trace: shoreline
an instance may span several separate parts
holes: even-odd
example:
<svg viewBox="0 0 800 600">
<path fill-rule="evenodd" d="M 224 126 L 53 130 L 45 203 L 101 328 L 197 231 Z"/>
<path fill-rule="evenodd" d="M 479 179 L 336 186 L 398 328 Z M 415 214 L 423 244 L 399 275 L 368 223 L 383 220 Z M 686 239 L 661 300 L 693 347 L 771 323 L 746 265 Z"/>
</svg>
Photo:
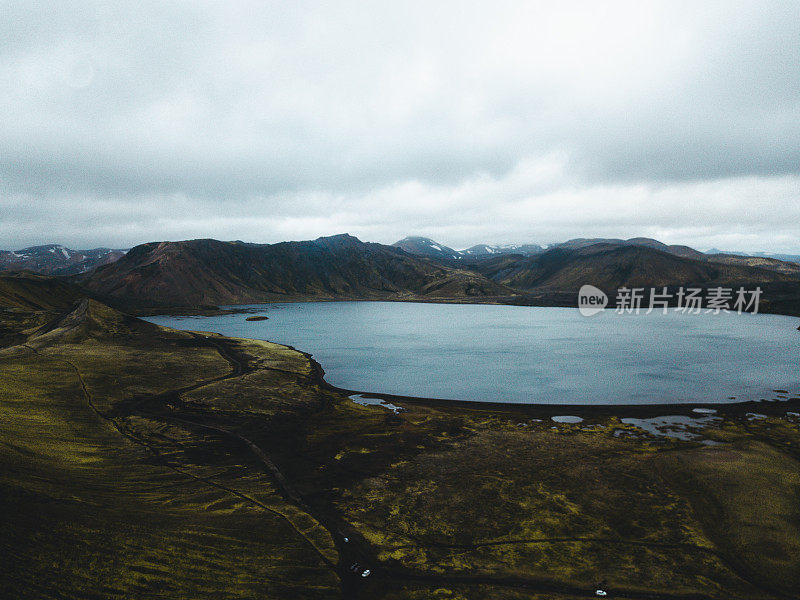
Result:
<svg viewBox="0 0 800 600">
<path fill-rule="evenodd" d="M 454 400 L 352 390 L 335 386 L 326 380 L 324 368 L 311 354 L 287 344 L 277 344 L 299 353 L 309 360 L 317 384 L 324 389 L 350 397 L 357 395 L 381 400 L 392 403 L 402 403 L 438 409 L 459 409 L 463 411 L 521 414 L 531 417 L 548 417 L 568 415 L 580 416 L 585 418 L 619 416 L 624 412 L 624 416 L 635 418 L 650 418 L 671 415 L 693 416 L 699 417 L 705 414 L 725 415 L 743 418 L 749 413 L 757 413 L 769 416 L 784 415 L 788 411 L 800 412 L 800 396 L 776 401 L 771 400 L 710 403 L 611 404 L 552 404 Z M 708 413 L 711 409 L 716 412 Z"/>
<path fill-rule="evenodd" d="M 648 418 L 669 415 L 698 416 L 711 409 L 719 414 L 743 417 L 748 413 L 758 413 L 772 416 L 791 411 L 800 412 L 800 396 L 777 400 L 749 400 L 729 402 L 694 402 L 639 404 L 550 404 L 447 399 L 348 389 L 336 386 L 325 379 L 325 370 L 312 354 L 288 344 L 282 344 L 268 340 L 255 340 L 274 343 L 299 353 L 309 360 L 317 383 L 324 389 L 348 396 L 360 395 L 392 403 L 403 403 L 439 409 L 454 408 L 470 411 L 489 411 L 495 413 L 524 414 L 528 416 L 545 418 L 570 414 L 587 418 L 615 416 L 622 414 L 635 418 Z M 262 305 L 305 302 L 412 302 L 446 304 L 483 304 L 501 306 L 506 304 L 491 302 L 422 302 L 413 299 L 389 300 L 360 299 L 356 300 L 299 300 L 266 303 Z M 209 314 L 170 314 L 162 313 L 145 316 L 186 317 L 201 317 L 260 312 L 251 305 L 231 305 Z M 573 306 L 540 306 L 544 308 L 576 308 Z M 794 318 L 796 316 L 774 313 L 758 313 Z M 530 305 L 510 304 L 521 307 Z M 217 333 L 224 338 L 229 336 Z"/>
<path fill-rule="evenodd" d="M 348 298 L 325 297 L 321 298 L 282 298 L 245 304 L 225 305 L 159 307 L 129 310 L 129 314 L 137 317 L 160 316 L 215 316 L 253 312 L 257 309 L 243 307 L 263 306 L 274 304 L 291 304 L 309 302 L 390 302 L 432 304 L 449 304 L 531 307 L 548 308 L 573 308 L 577 310 L 577 292 L 554 292 L 549 295 L 490 296 L 478 298 L 455 297 L 449 298 L 405 297 Z M 772 310 L 769 302 L 765 302 L 765 306 L 761 306 L 757 314 L 771 314 L 795 318 L 800 317 L 800 308 L 788 310 Z M 609 304 L 604 310 L 615 310 L 614 298 L 609 297 Z"/>
</svg>

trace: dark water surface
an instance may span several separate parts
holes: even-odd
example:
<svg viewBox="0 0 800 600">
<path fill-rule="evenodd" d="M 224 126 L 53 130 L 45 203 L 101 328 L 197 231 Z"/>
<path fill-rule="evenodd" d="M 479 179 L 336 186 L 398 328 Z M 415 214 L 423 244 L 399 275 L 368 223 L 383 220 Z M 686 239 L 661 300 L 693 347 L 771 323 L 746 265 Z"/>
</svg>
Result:
<svg viewBox="0 0 800 600">
<path fill-rule="evenodd" d="M 446 399 L 555 404 L 725 402 L 793 397 L 800 395 L 800 335 L 796 318 L 772 315 L 654 313 L 622 316 L 608 310 L 591 317 L 582 317 L 577 309 L 559 308 L 381 302 L 310 302 L 253 306 L 270 320 L 249 323 L 242 314 L 207 317 L 150 317 L 150 321 L 175 328 L 218 332 L 228 336 L 261 339 L 293 346 L 310 354 L 323 366 L 330 384 L 353 390 Z"/>
</svg>

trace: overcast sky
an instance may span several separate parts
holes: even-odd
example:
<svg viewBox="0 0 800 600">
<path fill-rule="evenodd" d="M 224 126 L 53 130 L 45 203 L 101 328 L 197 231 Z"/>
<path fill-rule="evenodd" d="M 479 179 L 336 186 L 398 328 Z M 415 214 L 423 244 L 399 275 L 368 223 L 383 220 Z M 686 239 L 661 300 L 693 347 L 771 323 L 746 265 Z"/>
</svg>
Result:
<svg viewBox="0 0 800 600">
<path fill-rule="evenodd" d="M 348 232 L 365 240 L 389 243 L 407 235 L 425 235 L 458 249 L 477 243 L 547 243 L 575 237 L 648 237 L 705 248 L 800 252 L 800 1 L 538 2 L 397 2 L 129 2 L 118 5 L 53 1 L 0 3 L 0 249 L 56 242 L 75 248 L 129 246 L 153 240 L 205 237 L 271 242 Z"/>
</svg>

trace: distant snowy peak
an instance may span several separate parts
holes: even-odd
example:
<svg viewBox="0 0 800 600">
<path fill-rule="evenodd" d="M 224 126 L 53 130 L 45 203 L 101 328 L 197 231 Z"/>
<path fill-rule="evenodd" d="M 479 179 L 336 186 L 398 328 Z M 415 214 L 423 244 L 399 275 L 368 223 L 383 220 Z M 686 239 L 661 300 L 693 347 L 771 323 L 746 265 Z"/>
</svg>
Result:
<svg viewBox="0 0 800 600">
<path fill-rule="evenodd" d="M 412 255 L 430 257 L 439 259 L 456 260 L 460 260 L 462 257 L 461 253 L 449 247 L 439 243 L 429 238 L 414 236 L 410 236 L 396 242 L 392 246 L 397 247 Z"/>
<path fill-rule="evenodd" d="M 35 246 L 14 251 L 0 250 L 0 270 L 27 270 L 43 274 L 66 275 L 86 272 L 98 266 L 115 261 L 125 254 L 125 250 L 98 248 L 87 250 L 74 250 L 59 244 L 46 244 L 48 245 Z"/>
<path fill-rule="evenodd" d="M 395 243 L 392 245 L 414 255 L 449 260 L 461 260 L 465 258 L 479 258 L 505 254 L 520 254 L 529 256 L 543 252 L 545 248 L 536 244 L 506 245 L 495 245 L 481 244 L 459 251 L 428 238 L 417 236 L 410 236 Z"/>
<path fill-rule="evenodd" d="M 498 253 L 499 247 L 495 246 L 491 246 L 484 244 L 479 244 L 463 250 L 461 250 L 461 254 L 467 256 L 476 256 L 489 255 Z"/>
<path fill-rule="evenodd" d="M 514 244 L 506 245 L 495 245 L 479 244 L 461 251 L 462 256 L 478 257 L 505 254 L 520 254 L 528 256 L 540 253 L 545 249 L 543 246 L 532 244 L 526 244 L 518 245 Z"/>
</svg>

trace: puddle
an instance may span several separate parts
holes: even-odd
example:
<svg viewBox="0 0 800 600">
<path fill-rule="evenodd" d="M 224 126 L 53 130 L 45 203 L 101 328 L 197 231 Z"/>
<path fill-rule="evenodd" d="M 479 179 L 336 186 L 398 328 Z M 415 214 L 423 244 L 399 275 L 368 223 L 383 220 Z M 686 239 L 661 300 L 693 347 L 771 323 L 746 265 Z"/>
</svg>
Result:
<svg viewBox="0 0 800 600">
<path fill-rule="evenodd" d="M 366 406 L 380 406 L 389 410 L 396 414 L 402 411 L 402 407 L 389 403 L 382 399 L 368 396 L 361 394 L 357 394 L 349 397 L 352 401 L 358 404 Z"/>
<path fill-rule="evenodd" d="M 551 417 L 552 421 L 559 423 L 579 423 L 583 422 L 583 418 L 576 416 L 565 415 L 563 416 L 555 416 Z"/>
<path fill-rule="evenodd" d="M 634 432 L 622 429 L 615 429 L 613 432 L 613 436 L 617 438 L 626 437 L 636 438 L 639 436 Z"/>
<path fill-rule="evenodd" d="M 695 417 L 680 415 L 674 415 L 651 418 L 622 418 L 621 422 L 638 427 L 657 437 L 665 437 L 687 441 L 697 441 L 708 442 L 712 440 L 703 440 L 703 435 L 693 430 L 702 428 L 706 426 L 720 422 L 720 418 L 709 414 L 705 416 Z M 704 411 L 710 409 L 695 409 L 695 411 Z"/>
<path fill-rule="evenodd" d="M 581 428 L 582 431 L 598 431 L 606 429 L 606 426 L 601 424 L 593 424 Z"/>
</svg>

